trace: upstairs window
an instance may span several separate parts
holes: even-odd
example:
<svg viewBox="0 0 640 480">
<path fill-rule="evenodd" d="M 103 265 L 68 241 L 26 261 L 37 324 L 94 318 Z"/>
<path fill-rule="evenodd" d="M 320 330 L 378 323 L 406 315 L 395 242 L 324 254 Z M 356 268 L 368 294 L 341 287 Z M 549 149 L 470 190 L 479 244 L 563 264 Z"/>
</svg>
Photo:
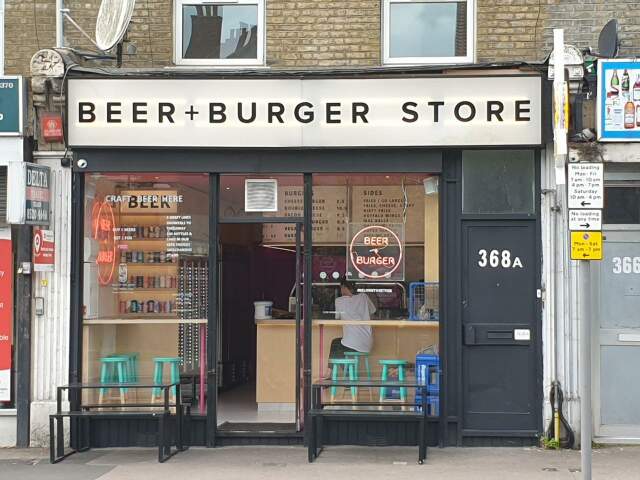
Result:
<svg viewBox="0 0 640 480">
<path fill-rule="evenodd" d="M 175 64 L 180 65 L 216 65 L 225 66 L 262 65 L 264 61 L 264 0 L 228 0 L 224 1 L 184 0 L 176 0 L 175 9 Z"/>
<path fill-rule="evenodd" d="M 443 64 L 472 63 L 474 56 L 474 0 L 384 0 L 383 7 L 384 30 L 383 38 L 384 64 Z"/>
</svg>

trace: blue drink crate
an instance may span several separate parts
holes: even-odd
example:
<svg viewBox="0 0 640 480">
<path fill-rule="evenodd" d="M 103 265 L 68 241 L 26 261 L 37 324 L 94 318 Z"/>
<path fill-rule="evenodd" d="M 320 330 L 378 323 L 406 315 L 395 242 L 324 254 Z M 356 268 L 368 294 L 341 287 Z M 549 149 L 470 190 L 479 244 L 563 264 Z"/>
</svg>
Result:
<svg viewBox="0 0 640 480">
<path fill-rule="evenodd" d="M 440 380 L 440 361 L 438 355 L 426 354 L 418 354 L 416 357 L 415 369 L 416 379 L 419 383 L 426 385 L 430 393 L 435 393 L 439 392 Z"/>
<path fill-rule="evenodd" d="M 426 403 L 427 407 L 427 416 L 439 416 L 439 396 L 428 395 Z M 417 405 L 416 410 L 420 412 L 422 411 L 422 402 L 421 397 L 416 397 L 416 403 Z"/>
<path fill-rule="evenodd" d="M 416 357 L 415 373 L 418 383 L 425 385 L 427 392 L 427 402 L 431 412 L 434 409 L 439 411 L 440 372 L 440 361 L 438 355 L 428 354 L 418 354 Z M 422 388 L 416 388 L 415 400 L 417 406 L 421 406 Z M 437 399 L 439 405 L 434 405 Z"/>
</svg>

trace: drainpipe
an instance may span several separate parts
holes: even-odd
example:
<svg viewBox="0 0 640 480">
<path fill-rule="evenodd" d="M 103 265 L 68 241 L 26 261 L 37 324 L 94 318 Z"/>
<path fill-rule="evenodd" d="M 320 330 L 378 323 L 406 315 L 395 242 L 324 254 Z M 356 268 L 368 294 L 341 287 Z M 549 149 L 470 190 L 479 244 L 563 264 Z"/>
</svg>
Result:
<svg viewBox="0 0 640 480">
<path fill-rule="evenodd" d="M 64 48 L 64 16 L 62 12 L 64 8 L 64 0 L 56 0 L 56 48 Z"/>
</svg>

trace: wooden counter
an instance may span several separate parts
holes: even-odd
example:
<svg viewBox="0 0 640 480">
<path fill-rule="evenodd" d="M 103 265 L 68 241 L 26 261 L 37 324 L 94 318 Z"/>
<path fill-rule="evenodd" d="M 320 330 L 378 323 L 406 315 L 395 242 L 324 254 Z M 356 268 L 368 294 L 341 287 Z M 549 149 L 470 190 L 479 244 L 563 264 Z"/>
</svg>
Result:
<svg viewBox="0 0 640 480">
<path fill-rule="evenodd" d="M 342 326 L 352 324 L 373 326 L 374 345 L 369 358 L 373 378 L 378 378 L 380 374 L 378 359 L 402 359 L 414 364 L 416 354 L 425 348 L 438 343 L 439 335 L 439 321 L 373 320 L 366 323 L 362 321 L 348 321 L 328 319 L 314 319 L 312 335 L 312 369 L 314 381 L 323 376 L 327 369 L 328 356 L 332 340 L 342 336 Z M 295 320 L 291 319 L 280 320 L 276 319 L 256 320 L 257 330 L 257 362 L 256 401 L 262 406 L 266 404 L 293 404 L 295 400 Z"/>
<path fill-rule="evenodd" d="M 314 326 L 320 325 L 327 326 L 360 325 L 369 325 L 373 327 L 392 327 L 429 328 L 439 328 L 439 322 L 435 321 L 421 321 L 399 320 L 372 320 L 368 322 L 352 320 L 317 319 L 312 321 Z M 266 319 L 262 320 L 255 320 L 256 325 L 283 326 L 288 326 L 295 325 L 295 320 L 291 319 Z"/>
</svg>

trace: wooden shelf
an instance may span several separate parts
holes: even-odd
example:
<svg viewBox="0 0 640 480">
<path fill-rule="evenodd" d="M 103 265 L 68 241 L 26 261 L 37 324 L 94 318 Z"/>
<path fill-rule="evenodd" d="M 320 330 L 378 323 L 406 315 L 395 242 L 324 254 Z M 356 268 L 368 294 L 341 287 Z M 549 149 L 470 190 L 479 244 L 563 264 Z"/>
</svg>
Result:
<svg viewBox="0 0 640 480">
<path fill-rule="evenodd" d="M 84 321 L 104 320 L 125 319 L 131 319 L 146 320 L 156 318 L 174 319 L 178 319 L 177 312 L 172 312 L 170 313 L 151 313 L 147 314 L 133 313 L 128 314 L 126 313 L 104 316 L 97 319 L 88 319 Z"/>
<path fill-rule="evenodd" d="M 208 319 L 182 319 L 174 318 L 170 319 L 166 318 L 159 318 L 155 317 L 146 319 L 140 318 L 107 318 L 83 320 L 83 325 L 113 325 L 124 324 L 122 325 L 131 324 L 206 324 Z"/>
<path fill-rule="evenodd" d="M 177 287 L 172 288 L 168 287 L 162 288 L 139 288 L 113 287 L 113 291 L 116 293 L 130 293 L 147 292 L 151 292 L 170 293 L 172 292 L 177 293 Z"/>
<path fill-rule="evenodd" d="M 154 263 L 148 262 L 120 262 L 118 263 L 123 263 L 127 265 L 128 267 L 131 266 L 146 266 L 144 267 L 151 266 L 173 266 L 178 267 L 179 264 L 176 262 L 152 262 Z"/>
<path fill-rule="evenodd" d="M 332 326 L 355 325 L 363 325 L 374 327 L 386 327 L 409 328 L 439 328 L 441 323 L 434 321 L 420 321 L 398 320 L 381 320 L 361 321 L 357 320 L 349 321 L 325 319 L 314 319 L 311 323 L 315 326 Z M 295 325 L 295 320 L 289 319 L 266 319 L 262 320 L 255 320 L 256 325 L 282 326 L 291 325 Z"/>
<path fill-rule="evenodd" d="M 121 242 L 156 242 L 154 243 L 161 242 L 166 242 L 167 238 L 165 237 L 161 237 L 163 238 L 139 238 L 123 239 L 119 239 L 116 241 Z"/>
</svg>

